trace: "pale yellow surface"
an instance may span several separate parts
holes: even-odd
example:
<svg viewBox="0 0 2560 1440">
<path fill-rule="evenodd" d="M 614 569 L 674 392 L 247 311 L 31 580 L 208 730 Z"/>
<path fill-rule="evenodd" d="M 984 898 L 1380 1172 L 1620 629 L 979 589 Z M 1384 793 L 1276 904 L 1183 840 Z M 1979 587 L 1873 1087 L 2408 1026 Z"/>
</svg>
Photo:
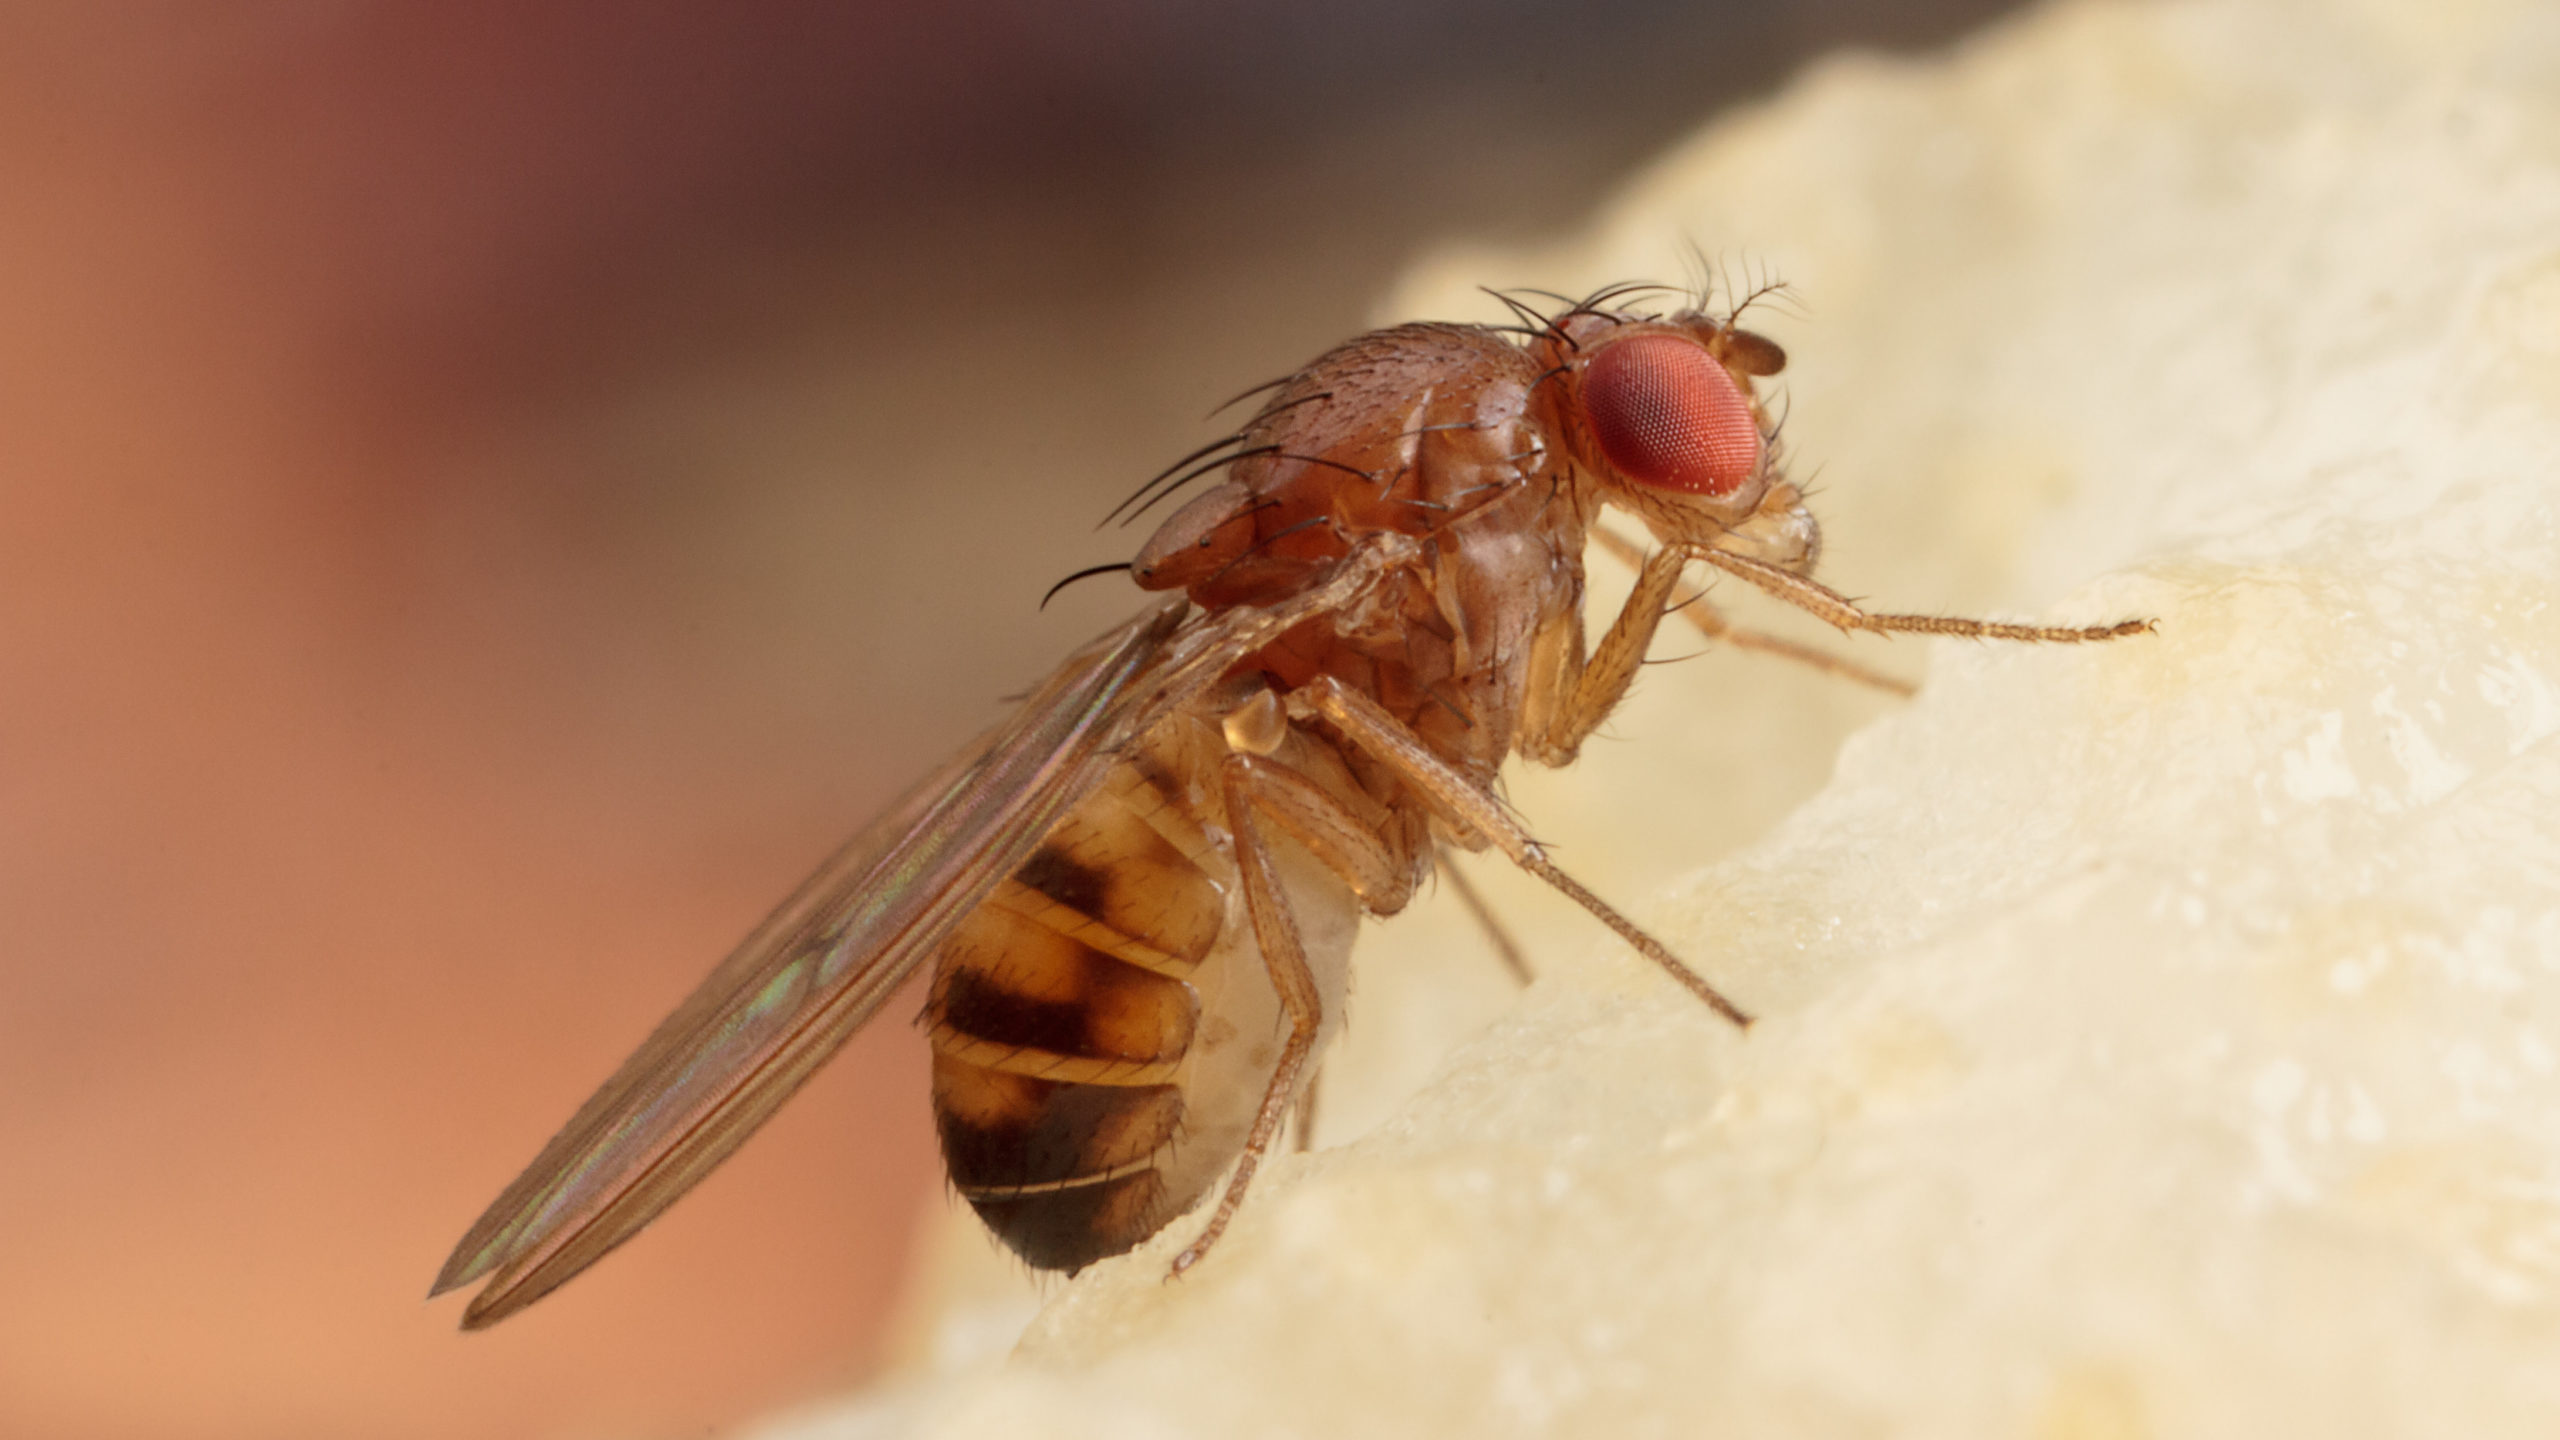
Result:
<svg viewBox="0 0 2560 1440">
<path fill-rule="evenodd" d="M 1740 275 L 1783 274 L 1801 303 L 1754 317 L 1791 350 L 1789 444 L 1831 534 L 1825 578 L 1880 605 L 2092 620 L 2156 614 L 2157 636 L 2083 650 L 1855 642 L 1928 685 L 1906 706 L 1751 656 L 1658 668 L 1583 766 L 1519 779 L 1515 797 L 1563 859 L 1767 1018 L 1745 1039 L 1556 903 L 1501 885 L 1544 977 L 1515 997 L 1445 902 L 1369 934 L 1321 1151 L 1275 1164 L 1212 1262 L 1178 1285 L 1161 1278 L 1189 1225 L 1049 1293 L 1008 1361 L 1003 1302 L 964 1299 L 918 1322 L 908 1375 L 880 1397 L 772 1431 L 780 1435 L 1041 1436 L 2544 1436 L 2560 1432 L 2560 278 L 2560 10 L 2545 4 L 2066 4 L 1923 63 L 1838 58 L 1663 160 L 1569 248 L 1434 258 L 1383 313 L 1481 317 L 1480 282 L 1580 289 L 1620 277 L 1683 277 L 1690 241 Z"/>
</svg>

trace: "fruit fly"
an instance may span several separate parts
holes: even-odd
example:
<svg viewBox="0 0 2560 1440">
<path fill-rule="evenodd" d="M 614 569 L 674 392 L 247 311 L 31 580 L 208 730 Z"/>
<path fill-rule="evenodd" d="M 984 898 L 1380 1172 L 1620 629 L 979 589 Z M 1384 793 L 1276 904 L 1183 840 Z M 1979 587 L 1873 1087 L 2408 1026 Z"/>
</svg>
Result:
<svg viewBox="0 0 2560 1440">
<path fill-rule="evenodd" d="M 1274 386 L 1249 422 L 1133 495 L 1140 510 L 1196 479 L 1223 477 L 1166 519 L 1128 568 L 1142 589 L 1173 594 L 1068 658 L 1012 718 L 929 777 L 809 879 L 661 1024 L 466 1233 L 435 1282 L 435 1294 L 487 1277 L 462 1323 L 481 1328 L 532 1303 L 632 1236 L 724 1159 L 929 959 L 933 1105 L 952 1183 L 998 1237 L 1035 1267 L 1069 1271 L 1131 1249 L 1218 1191 L 1209 1219 L 1170 1263 L 1180 1275 L 1218 1242 L 1341 1019 L 1357 922 L 1399 912 L 1431 873 L 1437 847 L 1492 848 L 1571 897 L 1730 1024 L 1748 1026 L 1745 1010 L 1554 864 L 1496 789 L 1507 757 L 1563 766 L 1623 698 L 1661 619 L 1689 601 L 1682 574 L 1703 562 L 1844 629 L 2078 642 L 2127 636 L 2146 621 L 2074 629 L 1868 612 L 1810 578 L 1821 543 L 1758 387 L 1786 363 L 1778 345 L 1698 306 L 1656 316 L 1633 307 L 1652 287 L 1617 287 L 1545 315 L 1511 299 L 1521 325 L 1408 324 L 1355 337 Z M 1584 634 L 1584 551 L 1595 538 L 1639 559 L 1633 592 L 1594 648 Z M 1594 526 L 1605 508 L 1627 511 L 1656 542 L 1650 555 Z M 1789 651 L 1691 606 L 1710 634 Z"/>
</svg>

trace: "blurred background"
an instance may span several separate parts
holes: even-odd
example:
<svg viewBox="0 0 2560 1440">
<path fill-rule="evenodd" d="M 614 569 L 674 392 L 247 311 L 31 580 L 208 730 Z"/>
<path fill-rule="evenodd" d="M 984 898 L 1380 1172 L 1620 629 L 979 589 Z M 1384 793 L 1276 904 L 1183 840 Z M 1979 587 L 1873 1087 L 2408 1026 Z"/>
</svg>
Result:
<svg viewBox="0 0 2560 1440">
<path fill-rule="evenodd" d="M 1345 0 L 957 0 L 943 4 L 248 0 L 220 7 L 16 0 L 0 9 L 0 1147 L 0 1434 L 63 1437 L 687 1435 L 861 1379 L 874 1364 L 919 1218 L 942 1206 L 916 1033 L 880 1025 L 669 1221 L 558 1296 L 485 1336 L 455 1335 L 460 1304 L 419 1298 L 457 1233 L 665 1009 L 834 842 L 1068 648 L 1134 607 L 1124 580 L 1089 581 L 1034 612 L 1051 580 L 1128 554 L 1141 535 L 1094 525 L 1138 481 L 1206 437 L 1208 407 L 1355 332 L 1400 262 L 1444 237 L 1525 241 L 1570 229 L 1648 154 L 1833 48 L 1940 44 L 2006 8 L 1998 3 Z"/>
</svg>

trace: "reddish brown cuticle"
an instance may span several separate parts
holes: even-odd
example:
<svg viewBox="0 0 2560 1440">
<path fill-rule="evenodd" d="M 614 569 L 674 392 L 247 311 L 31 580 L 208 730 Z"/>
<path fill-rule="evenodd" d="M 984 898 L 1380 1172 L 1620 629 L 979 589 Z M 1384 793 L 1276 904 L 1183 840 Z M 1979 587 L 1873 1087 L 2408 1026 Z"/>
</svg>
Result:
<svg viewBox="0 0 2560 1440">
<path fill-rule="evenodd" d="M 1593 437 L 1612 467 L 1628 480 L 1649 487 L 1718 497 L 1732 493 L 1758 468 L 1762 442 L 1753 408 L 1729 372 L 1703 346 L 1676 334 L 1649 334 L 1630 337 L 1596 351 L 1584 369 L 1581 387 L 1582 406 Z"/>
</svg>

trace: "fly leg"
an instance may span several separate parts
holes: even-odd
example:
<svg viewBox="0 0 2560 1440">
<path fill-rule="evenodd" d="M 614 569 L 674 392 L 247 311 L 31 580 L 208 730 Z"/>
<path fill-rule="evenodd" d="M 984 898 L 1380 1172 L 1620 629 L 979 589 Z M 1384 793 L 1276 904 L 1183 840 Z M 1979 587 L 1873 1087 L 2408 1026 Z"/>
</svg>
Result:
<svg viewBox="0 0 2560 1440">
<path fill-rule="evenodd" d="M 1477 888 L 1453 862 L 1451 846 L 1439 846 L 1436 870 L 1445 879 L 1483 931 L 1505 968 L 1520 986 L 1526 987 L 1534 981 L 1534 973 L 1522 949 L 1503 923 L 1493 913 Z"/>
<path fill-rule="evenodd" d="M 1570 763 L 1589 736 L 1623 700 L 1666 613 L 1688 605 L 1691 619 L 1706 635 L 1742 646 L 1777 653 L 1904 694 L 1912 693 L 1906 684 L 1778 637 L 1736 629 L 1713 610 L 1690 605 L 1704 593 L 1681 586 L 1681 573 L 1701 552 L 1677 544 L 1642 557 L 1631 594 L 1587 661 L 1569 654 L 1557 656 L 1548 672 L 1552 698 L 1525 717 L 1521 749 L 1529 758 L 1552 767 Z M 1578 650 L 1577 630 L 1553 635 L 1547 642 Z"/>
<path fill-rule="evenodd" d="M 1641 564 L 1634 589 L 1598 646 L 1586 661 L 1580 655 L 1579 618 L 1571 617 L 1569 630 L 1547 632 L 1540 643 L 1568 645 L 1571 653 L 1555 662 L 1548 699 L 1525 718 L 1520 748 L 1530 758 L 1549 767 L 1570 764 L 1582 744 L 1622 700 L 1641 664 L 1691 555 L 1676 547 L 1655 552 Z M 1472 822 L 1472 816 L 1462 812 L 1458 818 Z M 1381 710 L 1380 719 L 1396 724 Z"/>
<path fill-rule="evenodd" d="M 1684 586 L 1672 602 L 1672 609 L 1682 612 L 1707 640 L 1802 663 L 1813 669 L 1906 698 L 1917 694 L 1917 687 L 1911 682 L 1830 653 L 1772 633 L 1735 626 L 1705 598 L 1705 590 Z"/>
<path fill-rule="evenodd" d="M 1318 1098 L 1324 1072 L 1319 1064 L 1308 1076 L 1306 1084 L 1298 1099 L 1291 1121 L 1294 1153 L 1304 1154 L 1312 1149 L 1313 1128 L 1318 1110 Z"/>
<path fill-rule="evenodd" d="M 1378 704 L 1330 676 L 1321 675 L 1288 696 L 1287 705 L 1292 718 L 1323 718 L 1349 741 L 1384 764 L 1460 826 L 1498 846 L 1513 862 L 1566 894 L 1712 1008 L 1738 1026 L 1748 1026 L 1751 1018 L 1659 943 L 1554 865 L 1538 842 L 1498 798 L 1444 760 Z"/>
<path fill-rule="evenodd" d="M 2076 643 L 2108 640 L 2151 631 L 2156 623 L 2146 618 L 2082 627 L 2041 626 L 1955 617 L 1867 612 L 1846 597 L 1810 579 L 1760 560 L 1702 548 L 1695 556 L 1746 581 L 1772 595 L 1846 631 L 1882 633 L 1915 633 L 2035 642 Z"/>
<path fill-rule="evenodd" d="M 1533 982 L 1534 974 L 1519 943 L 1489 907 L 1478 888 L 1453 861 L 1453 848 L 1442 844 L 1436 857 L 1436 872 L 1446 880 L 1485 935 L 1505 969 L 1518 984 L 1525 987 Z M 1320 1089 L 1325 1072 L 1319 1067 L 1310 1073 L 1290 1122 L 1294 1149 L 1301 1154 L 1312 1148 L 1313 1129 L 1318 1110 Z"/>
<path fill-rule="evenodd" d="M 1322 1018 L 1319 991 L 1272 855 L 1270 827 L 1275 827 L 1344 879 L 1370 909 L 1392 912 L 1411 898 L 1412 866 L 1400 864 L 1390 845 L 1333 795 L 1286 766 L 1247 752 L 1226 759 L 1220 774 L 1249 918 L 1288 1026 L 1281 1053 L 1234 1170 L 1205 1228 L 1172 1262 L 1170 1274 L 1177 1277 L 1199 1262 L 1224 1233 L 1289 1110 L 1314 1049 Z"/>
<path fill-rule="evenodd" d="M 1774 634 L 1735 625 L 1705 598 L 1705 590 L 1683 584 L 1667 599 L 1668 611 L 1681 613 L 1708 641 L 1791 660 L 1848 680 L 1906 697 L 1917 692 L 1912 683 L 1852 661 Z M 1618 559 L 1641 570 L 1647 557 L 1639 545 L 1605 528 L 1594 527 L 1593 534 L 1602 547 Z"/>
</svg>

